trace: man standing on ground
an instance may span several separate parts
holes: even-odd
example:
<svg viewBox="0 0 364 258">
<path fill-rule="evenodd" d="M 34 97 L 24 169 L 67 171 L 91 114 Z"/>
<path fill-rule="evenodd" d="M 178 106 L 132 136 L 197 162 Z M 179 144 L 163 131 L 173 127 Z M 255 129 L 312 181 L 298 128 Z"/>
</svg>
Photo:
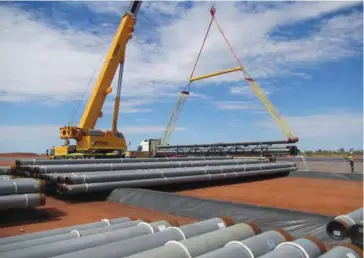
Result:
<svg viewBox="0 0 364 258">
<path fill-rule="evenodd" d="M 348 160 L 350 164 L 352 174 L 354 171 L 354 157 L 353 152 L 350 152 L 347 158 L 347 160 Z"/>
</svg>

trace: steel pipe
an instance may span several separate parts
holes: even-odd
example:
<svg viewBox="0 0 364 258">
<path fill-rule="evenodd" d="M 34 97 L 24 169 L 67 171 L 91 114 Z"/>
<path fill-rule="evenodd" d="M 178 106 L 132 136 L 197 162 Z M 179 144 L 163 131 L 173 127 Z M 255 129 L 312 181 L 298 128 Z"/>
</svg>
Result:
<svg viewBox="0 0 364 258">
<path fill-rule="evenodd" d="M 57 177 L 59 182 L 64 182 L 68 184 L 73 184 L 96 183 L 117 181 L 132 180 L 139 180 L 170 177 L 189 176 L 212 174 L 247 171 L 260 170 L 283 168 L 291 167 L 294 166 L 290 163 L 286 164 L 270 164 L 248 165 L 215 166 L 210 168 L 202 167 L 177 168 L 159 169 L 122 171 L 104 172 L 99 172 L 87 173 L 83 174 L 79 173 L 70 176 L 62 177 L 62 173 Z"/>
<path fill-rule="evenodd" d="M 36 193 L 42 191 L 44 184 L 43 182 L 38 180 L 32 179 L 11 179 L 9 180 L 0 180 L 0 195 L 22 194 L 25 193 Z"/>
<path fill-rule="evenodd" d="M 332 238 L 336 240 L 342 240 L 348 237 L 349 235 L 349 229 L 358 222 L 362 220 L 363 220 L 363 208 L 359 208 L 359 209 L 353 211 L 349 213 L 344 215 L 340 215 L 336 217 L 326 225 L 326 231 L 328 235 Z"/>
<path fill-rule="evenodd" d="M 363 256 L 363 251 L 361 250 L 357 247 L 351 244 L 347 243 L 346 243 L 334 247 L 327 252 L 320 256 L 318 257 L 321 258 L 362 258 Z"/>
<path fill-rule="evenodd" d="M 291 242 L 285 242 L 281 243 L 272 251 L 260 256 L 260 258 L 316 258 L 327 251 L 326 247 L 321 241 L 314 237 L 310 236 L 309 237 L 301 238 Z"/>
<path fill-rule="evenodd" d="M 199 182 L 232 178 L 241 178 L 251 176 L 264 176 L 289 173 L 296 170 L 294 166 L 290 167 L 277 169 L 270 169 L 257 171 L 237 172 L 227 173 L 211 174 L 207 171 L 205 175 L 190 176 L 174 177 L 168 177 L 152 179 L 138 180 L 121 181 L 98 183 L 82 184 L 78 184 L 72 185 L 62 184 L 58 185 L 58 189 L 61 193 L 69 195 L 82 193 L 103 191 L 107 191 L 123 187 L 142 187 L 162 185 L 179 184 L 184 183 L 195 182 Z"/>
<path fill-rule="evenodd" d="M 22 235 L 0 238 L 0 245 L 4 245 L 8 244 L 35 239 L 45 238 L 61 234 L 67 233 L 73 230 L 79 230 L 77 231 L 92 229 L 116 224 L 128 221 L 130 221 L 130 219 L 125 217 L 120 217 L 122 218 L 108 219 L 103 219 L 98 222 L 89 223 L 85 224 L 77 225 L 69 227 L 59 228 L 51 230 L 43 231 L 34 233 L 30 233 Z"/>
<path fill-rule="evenodd" d="M 52 165 L 73 164 L 91 164 L 114 163 L 127 163 L 150 162 L 163 162 L 176 161 L 199 160 L 210 160 L 215 159 L 217 160 L 230 159 L 234 158 L 230 156 L 214 156 L 212 157 L 173 157 L 143 158 L 113 158 L 91 159 L 74 159 L 44 160 L 39 160 L 35 159 L 29 160 L 16 160 L 15 162 L 17 166 L 26 165 Z"/>
<path fill-rule="evenodd" d="M 57 257 L 58 258 L 87 258 L 92 257 L 115 258 L 125 257 L 162 246 L 172 240 L 179 241 L 197 236 L 206 233 L 215 231 L 232 225 L 233 223 L 230 218 L 214 218 L 186 225 L 179 227 L 169 227 L 164 230 L 151 235 L 146 235 L 122 241 L 115 242 L 96 247 L 78 251 L 79 252 L 74 252 Z"/>
<path fill-rule="evenodd" d="M 139 236 L 148 234 L 152 234 L 160 231 L 171 225 L 166 221 L 156 221 L 158 222 L 148 223 L 144 222 L 140 223 L 136 226 L 131 227 L 124 229 L 120 229 L 109 232 L 102 233 L 79 238 L 78 239 L 66 240 L 45 245 L 41 246 L 36 246 L 8 252 L 2 253 L 1 256 L 3 258 L 16 258 L 42 258 L 51 257 L 59 255 L 73 252 L 84 249 L 102 245 L 108 243 L 118 241 L 125 239 L 130 239 Z"/>
<path fill-rule="evenodd" d="M 92 166 L 80 164 L 81 165 L 47 165 L 35 167 L 35 172 L 40 173 L 64 173 L 71 172 L 100 171 L 126 170 L 140 169 L 163 168 L 187 167 L 206 166 L 231 165 L 246 164 L 250 164 L 265 163 L 268 161 L 252 160 L 246 160 L 233 159 L 229 160 L 220 160 L 198 161 L 192 161 L 170 162 L 154 162 L 142 163 L 120 164 L 110 164 L 112 163 L 104 164 L 93 164 Z"/>
<path fill-rule="evenodd" d="M 120 229 L 123 229 L 138 225 L 138 224 L 143 221 L 139 220 L 130 221 L 129 218 L 124 218 L 124 220 L 120 220 L 118 223 L 111 225 L 111 224 L 103 227 L 99 227 L 83 230 L 71 230 L 70 232 L 53 236 L 42 238 L 30 239 L 30 240 L 12 243 L 0 246 L 0 253 L 7 252 L 14 250 L 22 249 L 30 247 L 48 244 L 62 241 L 66 240 L 75 239 L 82 237 L 103 233 L 112 231 Z"/>
<path fill-rule="evenodd" d="M 284 242 L 293 240 L 292 236 L 287 232 L 282 229 L 273 230 L 264 232 L 241 241 L 234 241 L 227 243 L 224 247 L 197 257 L 200 258 L 219 258 L 223 257 L 234 258 L 252 258 L 259 257 L 273 250 L 279 244 Z"/>
<path fill-rule="evenodd" d="M 0 166 L 0 175 L 7 175 L 11 174 L 11 167 L 9 166 Z"/>
<path fill-rule="evenodd" d="M 117 175 L 122 176 L 117 180 L 126 180 L 137 179 L 138 175 L 145 179 L 150 178 L 155 178 L 151 174 L 155 174 L 160 177 L 160 175 L 171 171 L 175 171 L 172 173 L 179 173 L 186 172 L 194 174 L 199 172 L 190 172 L 199 170 L 203 172 L 201 173 L 205 175 L 204 168 L 198 167 L 188 167 L 186 168 L 170 168 L 158 169 L 160 168 L 152 169 L 144 169 L 124 170 L 104 171 L 100 171 L 76 173 L 59 173 L 45 174 L 41 174 L 40 177 L 50 182 L 56 182 L 72 184 L 88 183 L 97 182 L 102 182 L 115 181 Z M 245 170 L 252 170 L 252 165 L 247 165 Z M 216 167 L 220 172 L 220 169 L 217 165 Z M 114 178 L 110 181 L 109 177 Z M 268 165 L 263 166 L 269 166 Z"/>
<path fill-rule="evenodd" d="M 4 176 L 0 176 L 0 180 L 9 180 L 14 178 L 10 175 L 2 175 Z"/>
<path fill-rule="evenodd" d="M 362 220 L 358 222 L 350 228 L 348 233 L 350 238 L 351 242 L 357 246 L 358 246 L 363 249 L 363 220 Z"/>
<path fill-rule="evenodd" d="M 167 242 L 164 246 L 136 254 L 128 257 L 133 258 L 151 258 L 162 257 L 185 258 L 197 257 L 198 256 L 212 251 L 221 248 L 230 241 L 246 239 L 255 235 L 261 233 L 260 228 L 256 225 L 252 223 L 240 223 L 232 226 L 215 231 L 207 233 L 184 240 L 180 241 L 171 241 Z"/>
<path fill-rule="evenodd" d="M 28 194 L 22 194 L 10 195 L 0 196 L 0 210 L 6 210 L 18 208 L 24 208 L 41 206 L 45 205 L 46 201 L 46 196 L 43 194 L 37 194 L 32 193 Z"/>
</svg>

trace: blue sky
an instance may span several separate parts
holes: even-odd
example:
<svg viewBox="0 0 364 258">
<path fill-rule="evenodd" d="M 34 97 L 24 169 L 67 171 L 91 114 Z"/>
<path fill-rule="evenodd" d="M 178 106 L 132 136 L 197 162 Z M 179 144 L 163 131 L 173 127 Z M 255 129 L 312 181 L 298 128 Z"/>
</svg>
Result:
<svg viewBox="0 0 364 258">
<path fill-rule="evenodd" d="M 315 149 L 362 148 L 363 91 L 363 7 L 361 2 L 217 2 L 216 7 L 218 20 L 245 67 L 267 93 L 270 100 L 285 118 L 295 134 L 300 138 L 299 146 L 303 149 Z M 0 139 L 0 152 L 17 151 L 41 152 L 53 145 L 61 144 L 57 128 L 69 122 L 85 90 L 86 94 L 74 117 L 74 123 L 78 122 L 121 17 L 126 10 L 129 2 L 2 2 L 0 6 L 0 70 L 0 108 L 1 112 L 0 133 L 7 136 Z M 144 2 L 139 13 L 133 39 L 128 43 L 119 120 L 119 128 L 135 148 L 142 139 L 161 136 L 179 92 L 186 85 L 210 17 L 208 12 L 212 2 L 149 2 Z M 203 143 L 285 139 L 285 137 L 244 80 L 240 72 L 193 83 L 191 89 L 192 95 L 187 101 L 178 123 L 178 128 L 171 137 L 171 144 Z M 213 26 L 196 71 L 198 75 L 238 66 L 217 29 Z M 98 121 L 97 128 L 110 129 L 114 94 L 107 98 L 104 108 L 104 117 Z"/>
</svg>

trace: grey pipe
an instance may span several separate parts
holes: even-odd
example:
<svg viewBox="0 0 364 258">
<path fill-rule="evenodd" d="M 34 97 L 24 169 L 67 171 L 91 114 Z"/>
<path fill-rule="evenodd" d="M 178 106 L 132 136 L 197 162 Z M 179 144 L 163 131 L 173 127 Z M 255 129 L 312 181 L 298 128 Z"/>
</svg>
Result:
<svg viewBox="0 0 364 258">
<path fill-rule="evenodd" d="M 361 250 L 357 247 L 351 244 L 346 243 L 338 246 L 335 246 L 327 252 L 320 256 L 318 257 L 321 258 L 362 258 L 363 256 L 363 251 Z"/>
<path fill-rule="evenodd" d="M 30 194 L 22 194 L 10 195 L 0 196 L 0 210 L 7 210 L 17 208 L 24 208 L 41 206 L 45 205 L 46 199 L 45 194 L 32 193 Z"/>
<path fill-rule="evenodd" d="M 69 227 L 59 228 L 51 230 L 44 231 L 15 236 L 0 238 L 0 245 L 4 245 L 8 244 L 13 243 L 24 241 L 49 237 L 61 234 L 67 233 L 73 230 L 84 230 L 107 226 L 128 221 L 130 221 L 130 218 L 122 217 L 121 218 L 111 219 L 103 219 L 98 222 L 89 223 L 85 224 L 77 225 Z"/>
<path fill-rule="evenodd" d="M 11 175 L 2 175 L 1 177 L 0 175 L 0 180 L 9 180 L 13 178 Z"/>
<path fill-rule="evenodd" d="M 91 235 L 98 234 L 111 231 L 130 227 L 138 225 L 138 224 L 143 221 L 139 220 L 131 221 L 129 218 L 124 218 L 124 220 L 119 220 L 121 221 L 112 225 L 111 224 L 103 227 L 99 227 L 83 230 L 72 230 L 66 233 L 52 236 L 48 237 L 31 239 L 30 240 L 12 243 L 0 246 L 0 253 L 7 252 L 14 250 L 22 249 L 35 246 L 58 242 L 66 240 L 74 239 Z"/>
<path fill-rule="evenodd" d="M 128 257 L 133 258 L 152 258 L 161 257 L 165 258 L 169 257 L 178 258 L 189 258 L 198 256 L 217 249 L 222 248 L 226 244 L 231 241 L 238 240 L 242 240 L 253 236 L 261 232 L 259 228 L 255 224 L 251 223 L 240 223 L 232 226 L 215 231 L 207 233 L 184 240 L 180 241 L 171 241 L 167 242 L 164 246 L 136 254 Z"/>
<path fill-rule="evenodd" d="M 7 175 L 11 174 L 11 167 L 9 166 L 0 166 L 0 175 Z"/>
<path fill-rule="evenodd" d="M 291 242 L 284 242 L 280 244 L 272 251 L 260 256 L 260 258 L 317 258 L 322 254 L 326 252 L 326 248 L 324 244 L 319 240 L 311 236 L 307 237 L 301 238 Z"/>
<path fill-rule="evenodd" d="M 179 168 L 157 169 L 134 170 L 106 172 L 102 172 L 94 173 L 96 172 L 82 174 L 78 173 L 73 175 L 64 177 L 60 174 L 58 178 L 58 182 L 65 182 L 68 184 L 75 184 L 94 183 L 131 180 L 137 180 L 159 178 L 184 176 L 205 175 L 207 171 L 206 167 L 191 167 L 187 168 Z M 218 166 L 210 167 L 208 168 L 209 174 L 215 174 L 220 173 L 248 171 L 257 170 L 292 167 L 292 164 L 266 164 L 242 165 Z"/>
<path fill-rule="evenodd" d="M 352 243 L 359 247 L 363 249 L 363 220 L 362 220 L 358 222 L 349 229 L 349 237 Z"/>
<path fill-rule="evenodd" d="M 232 220 L 228 218 L 213 218 L 207 220 L 185 225 L 177 228 L 175 227 L 170 227 L 160 232 L 158 232 L 152 235 L 146 235 L 122 241 L 115 242 L 108 244 L 71 253 L 65 255 L 57 256 L 57 258 L 87 258 L 92 257 L 115 258 L 119 258 L 124 257 L 162 246 L 172 240 L 179 241 L 206 233 L 215 231 L 232 225 Z"/>
<path fill-rule="evenodd" d="M 43 189 L 43 185 L 44 185 L 41 181 L 32 179 L 24 179 L 26 180 L 18 179 L 13 179 L 9 180 L 1 180 L 0 183 L 0 195 L 22 194 L 25 193 L 35 193 L 39 192 Z"/>
<path fill-rule="evenodd" d="M 49 165 L 72 164 L 90 164 L 113 163 L 127 163 L 150 162 L 164 162 L 175 161 L 198 160 L 211 160 L 216 159 L 214 160 L 232 159 L 232 156 L 210 156 L 206 157 L 174 157 L 168 158 L 170 157 L 147 158 L 113 158 L 91 159 L 74 159 L 44 160 L 39 160 L 35 159 L 29 160 L 16 160 L 16 165 L 18 166 L 25 165 L 29 166 L 30 165 Z"/>
<path fill-rule="evenodd" d="M 264 232 L 255 236 L 253 236 L 242 241 L 234 241 L 227 243 L 224 247 L 208 253 L 198 256 L 198 258 L 222 258 L 220 257 L 229 258 L 252 258 L 259 257 L 273 250 L 277 245 L 286 241 L 293 241 L 292 235 L 281 229 Z"/>
<path fill-rule="evenodd" d="M 99 171 L 127 170 L 136 169 L 166 168 L 183 167 L 210 166 L 227 165 L 250 164 L 265 163 L 268 161 L 262 160 L 246 160 L 232 159 L 230 160 L 219 160 L 197 161 L 191 161 L 169 162 L 150 162 L 140 163 L 118 164 L 113 164 L 109 163 L 105 164 L 96 164 L 88 165 L 90 164 L 62 165 L 44 165 L 35 167 L 35 172 L 38 173 L 55 173 L 53 172 L 62 173 L 72 172 Z"/>
<path fill-rule="evenodd" d="M 97 234 L 70 240 L 66 240 L 58 242 L 52 243 L 42 246 L 36 246 L 13 251 L 7 252 L 1 254 L 1 258 L 42 258 L 51 257 L 59 255 L 73 252 L 84 249 L 102 245 L 108 243 L 118 241 L 125 239 L 130 239 L 139 236 L 148 234 L 152 234 L 159 231 L 161 226 L 167 227 L 171 225 L 166 221 L 159 221 L 148 224 L 150 223 L 143 222 L 136 226 L 124 229 L 119 229 L 114 231 Z"/>
<path fill-rule="evenodd" d="M 123 187 L 142 187 L 162 185 L 179 184 L 183 183 L 196 182 L 200 182 L 214 180 L 218 180 L 230 178 L 239 178 L 251 176 L 285 174 L 297 169 L 293 167 L 287 167 L 289 168 L 273 169 L 256 171 L 238 172 L 229 173 L 209 174 L 208 172 L 209 168 L 206 168 L 207 172 L 205 175 L 192 176 L 172 177 L 168 177 L 154 179 L 138 180 L 123 181 L 109 182 L 98 183 L 84 184 L 72 185 L 62 184 L 58 185 L 58 192 L 69 195 L 82 193 L 103 191 L 107 191 Z"/>
<path fill-rule="evenodd" d="M 106 171 L 102 171 L 71 173 L 63 173 L 41 174 L 40 177 L 50 182 L 56 182 L 77 184 L 97 182 L 103 182 L 102 180 L 106 181 L 108 177 L 115 177 L 118 175 L 121 177 L 116 181 L 122 180 L 126 180 L 137 179 L 136 174 L 145 179 L 149 178 L 153 178 L 154 176 L 149 174 L 155 173 L 157 177 L 166 173 L 176 174 L 183 173 L 188 171 L 192 174 L 199 173 L 205 174 L 205 167 L 185 167 L 183 168 L 165 168 L 145 169 L 123 170 Z M 236 172 L 237 168 L 241 168 L 241 166 L 245 166 L 244 172 L 245 171 L 255 170 L 257 168 L 261 169 L 266 168 L 279 168 L 288 167 L 293 165 L 289 163 L 287 164 L 249 164 L 224 166 L 226 172 L 230 171 L 232 172 Z M 219 166 L 213 166 L 210 173 L 220 173 L 221 171 Z M 103 178 L 101 179 L 92 179 L 95 178 Z M 86 178 L 90 178 L 89 180 Z"/>
<path fill-rule="evenodd" d="M 353 211 L 349 213 L 344 215 L 340 215 L 336 217 L 331 221 L 327 224 L 326 229 L 327 234 L 332 238 L 336 240 L 342 240 L 348 237 L 350 227 L 351 227 L 356 224 L 357 221 L 363 220 L 363 208 L 359 208 L 359 209 Z"/>
</svg>

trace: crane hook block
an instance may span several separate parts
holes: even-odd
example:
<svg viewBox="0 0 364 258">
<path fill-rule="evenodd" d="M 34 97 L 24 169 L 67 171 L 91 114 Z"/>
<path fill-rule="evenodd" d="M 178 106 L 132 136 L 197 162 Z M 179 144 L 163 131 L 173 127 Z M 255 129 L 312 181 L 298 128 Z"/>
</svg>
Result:
<svg viewBox="0 0 364 258">
<path fill-rule="evenodd" d="M 211 16 L 214 16 L 216 12 L 216 9 L 213 7 L 211 7 L 210 12 Z"/>
</svg>

